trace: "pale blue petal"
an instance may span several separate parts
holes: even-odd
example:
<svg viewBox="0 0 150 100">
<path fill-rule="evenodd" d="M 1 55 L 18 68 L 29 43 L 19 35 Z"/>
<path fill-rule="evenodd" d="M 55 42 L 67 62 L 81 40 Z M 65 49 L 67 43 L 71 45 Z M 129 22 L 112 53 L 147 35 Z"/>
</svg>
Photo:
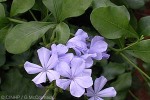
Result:
<svg viewBox="0 0 150 100">
<path fill-rule="evenodd" d="M 85 93 L 85 89 L 78 85 L 79 84 L 74 81 L 71 81 L 70 87 L 70 91 L 71 95 L 76 97 L 80 97 Z"/>
<path fill-rule="evenodd" d="M 31 80 L 36 84 L 40 84 L 44 82 L 46 82 L 46 73 L 45 72 L 41 72 L 33 79 Z"/>
<path fill-rule="evenodd" d="M 95 96 L 96 97 L 92 97 L 89 99 L 87 100 L 105 100 L 99 97 Z"/>
<path fill-rule="evenodd" d="M 78 76 L 82 73 L 85 68 L 85 63 L 83 59 L 74 57 L 71 62 L 71 67 L 72 75 L 73 77 Z"/>
<path fill-rule="evenodd" d="M 58 55 L 63 55 L 63 54 L 67 53 L 68 49 L 68 47 L 62 44 L 58 44 L 57 47 L 57 51 Z"/>
<path fill-rule="evenodd" d="M 110 55 L 106 53 L 102 53 L 103 59 L 107 59 L 111 56 Z"/>
<path fill-rule="evenodd" d="M 78 29 L 76 33 L 75 32 L 75 36 L 79 36 L 81 39 L 81 40 L 85 41 L 86 38 L 88 38 L 88 34 L 81 29 Z"/>
<path fill-rule="evenodd" d="M 91 68 L 93 64 L 93 62 L 92 58 L 88 57 L 90 58 L 85 59 L 85 68 Z"/>
<path fill-rule="evenodd" d="M 58 62 L 58 57 L 57 53 L 53 52 L 52 53 L 52 54 L 47 64 L 47 69 L 51 69 L 55 67 L 56 67 L 56 66 Z"/>
<path fill-rule="evenodd" d="M 91 46 L 93 46 L 96 42 L 100 41 L 104 41 L 104 38 L 100 36 L 95 36 L 91 41 Z"/>
<path fill-rule="evenodd" d="M 41 63 L 43 67 L 46 67 L 47 64 L 51 54 L 51 51 L 48 49 L 44 47 L 43 47 L 39 49 L 38 48 L 37 52 Z"/>
<path fill-rule="evenodd" d="M 92 72 L 92 70 L 90 69 L 84 69 L 82 73 L 82 76 L 91 76 Z"/>
<path fill-rule="evenodd" d="M 107 79 L 103 76 L 102 76 L 98 78 L 97 77 L 94 83 L 94 87 L 95 93 L 98 93 L 104 86 L 107 82 Z"/>
<path fill-rule="evenodd" d="M 117 93 L 116 94 L 116 90 L 112 87 L 108 87 L 110 88 L 107 88 L 99 92 L 98 95 L 100 97 L 115 97 Z"/>
<path fill-rule="evenodd" d="M 60 74 L 57 72 L 53 70 L 48 70 L 46 73 L 49 80 L 51 82 L 54 80 L 56 80 L 60 78 Z"/>
<path fill-rule="evenodd" d="M 64 90 L 66 90 L 69 86 L 71 82 L 71 80 L 69 79 L 59 79 L 57 80 L 56 81 L 56 85 Z"/>
<path fill-rule="evenodd" d="M 42 72 L 42 68 L 43 69 L 41 66 L 31 63 L 27 61 L 26 61 L 24 65 L 24 67 L 28 74 L 33 74 L 37 73 Z"/>
<path fill-rule="evenodd" d="M 88 76 L 82 76 L 80 77 L 76 77 L 74 80 L 77 84 L 84 88 L 88 88 L 92 86 L 93 84 L 93 82 L 92 77 Z"/>
<path fill-rule="evenodd" d="M 59 72 L 61 76 L 70 78 L 72 73 L 71 72 L 70 65 L 69 67 L 68 63 L 64 62 L 60 62 L 57 67 L 56 70 L 57 71 Z"/>
<path fill-rule="evenodd" d="M 74 57 L 73 53 L 66 53 L 68 54 L 64 54 L 64 55 L 59 57 L 59 61 L 63 61 L 68 63 L 69 64 L 73 58 Z"/>
<path fill-rule="evenodd" d="M 95 93 L 92 87 L 93 86 L 90 87 L 86 89 L 87 93 L 85 93 L 86 96 L 91 97 L 95 96 Z"/>
<path fill-rule="evenodd" d="M 89 53 L 91 54 L 96 53 L 101 53 L 106 51 L 108 46 L 108 44 L 104 41 L 99 41 L 90 46 L 90 47 Z"/>
<path fill-rule="evenodd" d="M 92 57 L 97 60 L 101 60 L 103 57 L 102 53 L 97 53 L 97 56 L 95 57 Z"/>
</svg>

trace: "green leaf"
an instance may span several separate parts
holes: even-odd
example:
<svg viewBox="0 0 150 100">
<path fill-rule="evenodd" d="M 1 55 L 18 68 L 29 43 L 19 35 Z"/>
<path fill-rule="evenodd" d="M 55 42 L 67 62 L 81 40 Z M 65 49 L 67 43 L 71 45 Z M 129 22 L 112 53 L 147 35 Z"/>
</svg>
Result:
<svg viewBox="0 0 150 100">
<path fill-rule="evenodd" d="M 117 6 L 114 4 L 109 0 L 93 0 L 93 8 L 105 7 L 110 6 Z"/>
<path fill-rule="evenodd" d="M 140 34 L 144 35 L 145 36 L 150 36 L 150 16 L 145 16 L 147 17 L 142 17 L 139 22 L 139 26 Z"/>
<path fill-rule="evenodd" d="M 109 39 L 114 39 L 121 38 L 123 36 L 127 36 L 125 37 L 132 35 L 135 37 L 137 37 L 137 35 L 135 31 L 133 29 L 129 24 L 130 16 L 128 10 L 123 6 L 110 6 L 108 7 L 101 7 L 94 10 L 93 11 L 91 14 L 91 21 L 92 25 L 96 28 L 97 31 L 101 33 L 101 35 Z"/>
<path fill-rule="evenodd" d="M 18 54 L 23 52 L 29 49 L 33 42 L 37 41 L 37 40 L 43 36 L 46 31 L 50 28 L 53 28 L 54 26 L 54 24 L 52 24 L 44 22 L 26 22 L 28 23 L 19 24 L 14 27 L 11 31 L 10 30 L 7 36 L 6 35 L 5 43 L 5 47 L 7 51 L 14 54 Z"/>
<path fill-rule="evenodd" d="M 126 2 L 127 6 L 133 9 L 138 9 L 144 6 L 145 4 L 145 0 L 127 0 L 123 1 Z"/>
<path fill-rule="evenodd" d="M 104 66 L 103 67 L 104 72 L 101 74 L 103 75 L 109 80 L 113 79 L 117 76 L 125 72 L 125 65 L 123 64 L 110 62 L 110 63 Z"/>
<path fill-rule="evenodd" d="M 6 60 L 5 53 L 5 49 L 3 44 L 0 44 L 0 68 L 3 64 L 4 66 L 4 64 Z"/>
<path fill-rule="evenodd" d="M 35 0 L 13 0 L 13 2 L 11 6 L 11 10 L 10 15 L 13 16 L 17 15 L 17 14 L 26 12 L 27 11 L 32 8 L 35 2 Z"/>
<path fill-rule="evenodd" d="M 0 0 L 0 2 L 3 2 L 8 0 Z"/>
<path fill-rule="evenodd" d="M 34 83 L 32 81 L 25 78 L 20 74 L 19 70 L 15 69 L 11 69 L 8 73 L 7 71 L 7 74 L 4 75 L 4 79 L 2 84 L 1 85 L 2 92 L 3 91 L 7 93 L 7 95 L 15 95 L 26 96 L 24 95 L 29 96 L 33 96 L 37 95 L 38 96 L 42 96 L 44 93 L 44 88 L 43 90 L 36 87 Z"/>
<path fill-rule="evenodd" d="M 111 84 L 111 86 L 112 86 L 116 89 L 117 93 L 117 96 L 112 99 L 115 100 L 125 100 L 126 96 L 127 93 L 129 88 L 130 88 L 132 81 L 131 73 L 125 73 L 121 75 L 120 75 L 116 81 Z"/>
<path fill-rule="evenodd" d="M 5 11 L 4 7 L 0 2 L 0 18 L 3 17 L 5 17 Z"/>
<path fill-rule="evenodd" d="M 90 5 L 92 1 L 93 0 L 43 0 L 43 2 L 48 9 L 52 12 L 57 21 L 60 21 L 58 22 L 62 21 L 67 18 L 72 17 L 78 16 L 82 15 L 85 11 Z"/>
<path fill-rule="evenodd" d="M 150 63 L 150 58 L 149 60 L 150 56 L 150 39 L 148 40 L 144 40 L 140 42 L 135 45 L 131 46 L 133 47 L 127 48 L 129 49 L 125 51 L 128 51 L 126 52 L 134 56 L 135 57 L 139 58 L 146 62 Z"/>
<path fill-rule="evenodd" d="M 57 41 L 58 43 L 62 43 L 65 44 L 69 38 L 70 36 L 70 30 L 68 26 L 68 25 L 63 22 L 59 24 L 58 24 L 55 29 L 54 32 L 55 32 L 57 37 Z"/>
</svg>

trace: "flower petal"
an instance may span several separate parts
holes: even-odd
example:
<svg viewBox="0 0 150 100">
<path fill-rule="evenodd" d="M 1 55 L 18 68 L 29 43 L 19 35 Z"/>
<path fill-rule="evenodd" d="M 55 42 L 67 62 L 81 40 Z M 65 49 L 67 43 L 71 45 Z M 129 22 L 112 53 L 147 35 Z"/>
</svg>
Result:
<svg viewBox="0 0 150 100">
<path fill-rule="evenodd" d="M 116 94 L 116 90 L 112 87 L 108 87 L 110 88 L 107 88 L 99 92 L 98 95 L 100 97 L 115 97 L 117 93 Z"/>
<path fill-rule="evenodd" d="M 27 61 L 26 61 L 24 65 L 24 67 L 28 74 L 33 74 L 38 73 L 42 71 L 42 67 L 38 65 L 31 63 Z"/>
<path fill-rule="evenodd" d="M 36 84 L 40 84 L 44 82 L 46 82 L 46 73 L 45 72 L 41 72 L 33 79 L 31 80 Z"/>
<path fill-rule="evenodd" d="M 76 33 L 75 32 L 75 36 L 79 36 L 82 40 L 86 40 L 84 39 L 88 38 L 88 34 L 81 29 L 78 29 Z"/>
<path fill-rule="evenodd" d="M 91 68 L 93 64 L 93 62 L 92 58 L 89 58 L 85 59 L 85 67 L 87 68 Z"/>
<path fill-rule="evenodd" d="M 66 90 L 69 86 L 71 82 L 71 80 L 69 79 L 59 79 L 57 80 L 56 81 L 56 85 L 64 90 Z"/>
<path fill-rule="evenodd" d="M 53 70 L 48 70 L 46 73 L 49 80 L 51 82 L 54 80 L 56 80 L 60 78 L 60 74 L 57 72 Z"/>
<path fill-rule="evenodd" d="M 64 54 L 64 55 L 59 57 L 59 61 L 64 61 L 68 63 L 69 64 L 73 58 L 74 57 L 73 53 L 66 53 L 68 54 Z"/>
<path fill-rule="evenodd" d="M 51 53 L 52 52 L 48 49 L 44 47 L 43 47 L 39 49 L 38 48 L 37 52 L 41 63 L 43 67 L 46 67 L 46 65 L 50 57 Z"/>
<path fill-rule="evenodd" d="M 95 93 L 97 93 L 103 88 L 107 81 L 107 79 L 103 76 L 102 76 L 98 78 L 97 77 L 94 83 L 94 87 Z"/>
<path fill-rule="evenodd" d="M 57 51 L 58 55 L 62 55 L 66 53 L 68 51 L 68 47 L 62 44 L 58 44 L 57 47 Z"/>
<path fill-rule="evenodd" d="M 59 72 L 61 76 L 70 78 L 71 76 L 71 70 L 68 64 L 69 63 L 64 62 L 60 62 L 57 67 L 56 70 L 57 71 Z"/>
<path fill-rule="evenodd" d="M 91 41 L 91 46 L 93 46 L 96 42 L 100 41 L 104 41 L 104 38 L 100 36 L 95 36 Z"/>
<path fill-rule="evenodd" d="M 82 76 L 91 76 L 92 72 L 92 70 L 90 69 L 84 69 L 82 73 Z"/>
<path fill-rule="evenodd" d="M 90 46 L 89 54 L 90 53 L 101 53 L 107 50 L 108 44 L 104 41 L 98 41 L 94 43 L 92 43 L 94 44 Z"/>
<path fill-rule="evenodd" d="M 111 56 L 110 55 L 106 53 L 102 53 L 102 54 L 103 59 L 107 59 Z"/>
<path fill-rule="evenodd" d="M 97 97 L 92 97 L 89 99 L 87 100 L 105 100 L 101 98 L 96 96 Z"/>
<path fill-rule="evenodd" d="M 84 60 L 80 58 L 74 57 L 71 62 L 71 66 L 72 76 L 75 76 L 73 77 L 80 75 L 83 71 L 85 68 L 85 64 Z"/>
<path fill-rule="evenodd" d="M 56 66 L 58 62 L 58 56 L 56 52 L 52 52 L 52 54 L 47 64 L 47 69 L 51 69 L 55 67 L 56 67 Z"/>
<path fill-rule="evenodd" d="M 76 97 L 80 97 L 84 94 L 85 90 L 85 89 L 78 85 L 75 81 L 71 81 L 70 87 L 70 91 L 71 95 L 75 96 Z"/>
<path fill-rule="evenodd" d="M 92 86 L 86 89 L 87 93 L 84 94 L 89 97 L 93 97 L 95 94 L 94 90 L 93 90 Z"/>
<path fill-rule="evenodd" d="M 93 84 L 93 82 L 92 77 L 88 76 L 84 76 L 80 77 L 77 77 L 73 80 L 82 87 L 84 88 L 88 88 L 92 86 Z"/>
</svg>

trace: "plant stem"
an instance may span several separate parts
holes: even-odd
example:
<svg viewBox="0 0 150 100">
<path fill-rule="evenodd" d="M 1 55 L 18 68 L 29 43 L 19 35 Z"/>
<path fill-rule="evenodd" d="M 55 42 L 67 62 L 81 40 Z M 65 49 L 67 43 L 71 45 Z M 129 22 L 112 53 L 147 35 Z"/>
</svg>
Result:
<svg viewBox="0 0 150 100">
<path fill-rule="evenodd" d="M 136 100 L 139 100 L 133 93 L 129 90 L 130 95 Z"/>
<path fill-rule="evenodd" d="M 148 79 L 150 80 L 150 77 L 137 66 L 128 58 L 122 53 L 119 54 L 129 63 L 142 74 Z"/>
<path fill-rule="evenodd" d="M 35 21 L 38 21 L 30 9 L 29 11 L 31 15 Z"/>
<path fill-rule="evenodd" d="M 9 18 L 8 17 L 9 21 L 22 24 L 23 23 L 27 23 L 24 21 L 19 20 L 15 19 Z"/>
</svg>

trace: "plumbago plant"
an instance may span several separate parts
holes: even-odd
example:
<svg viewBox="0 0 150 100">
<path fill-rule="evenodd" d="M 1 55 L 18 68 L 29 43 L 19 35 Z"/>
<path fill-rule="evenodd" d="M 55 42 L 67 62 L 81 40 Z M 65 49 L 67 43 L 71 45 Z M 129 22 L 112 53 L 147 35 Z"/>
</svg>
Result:
<svg viewBox="0 0 150 100">
<path fill-rule="evenodd" d="M 139 100 L 139 98 L 135 91 L 140 89 L 138 88 L 144 86 L 144 94 L 148 94 L 150 90 L 150 42 L 149 38 L 150 34 L 150 16 L 145 16 L 141 18 L 137 18 L 135 13 L 137 10 L 146 9 L 145 5 L 149 0 L 76 0 L 0 0 L 0 99 L 5 100 L 22 99 L 33 100 L 37 99 L 60 100 L 104 100 Z M 142 81 L 145 84 L 141 84 L 141 79 Z M 140 100 L 148 100 L 146 98 Z"/>
</svg>

